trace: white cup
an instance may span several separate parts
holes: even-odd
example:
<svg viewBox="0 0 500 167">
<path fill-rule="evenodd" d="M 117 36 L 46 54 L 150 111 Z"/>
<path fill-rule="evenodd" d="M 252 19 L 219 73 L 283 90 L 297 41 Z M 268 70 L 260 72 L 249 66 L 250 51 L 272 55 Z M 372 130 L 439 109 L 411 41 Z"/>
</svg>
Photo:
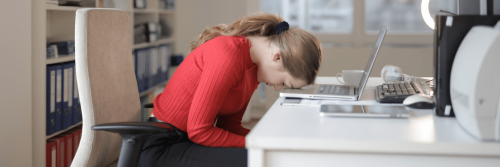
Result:
<svg viewBox="0 0 500 167">
<path fill-rule="evenodd" d="M 342 70 L 342 73 L 337 73 L 337 80 L 341 83 L 345 85 L 355 85 L 353 86 L 359 85 L 360 82 L 364 72 L 364 70 Z M 342 77 L 344 81 L 343 83 L 339 78 L 340 77 L 341 77 Z"/>
</svg>

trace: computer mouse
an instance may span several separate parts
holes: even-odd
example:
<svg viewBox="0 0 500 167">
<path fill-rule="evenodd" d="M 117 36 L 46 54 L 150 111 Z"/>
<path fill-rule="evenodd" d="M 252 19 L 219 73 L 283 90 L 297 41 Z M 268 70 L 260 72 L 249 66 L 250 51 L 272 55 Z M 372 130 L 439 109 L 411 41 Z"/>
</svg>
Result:
<svg viewBox="0 0 500 167">
<path fill-rule="evenodd" d="M 434 107 L 434 103 L 432 98 L 431 100 L 431 98 L 419 95 L 412 95 L 408 97 L 403 101 L 403 105 L 410 108 L 419 109 L 433 109 Z"/>
</svg>

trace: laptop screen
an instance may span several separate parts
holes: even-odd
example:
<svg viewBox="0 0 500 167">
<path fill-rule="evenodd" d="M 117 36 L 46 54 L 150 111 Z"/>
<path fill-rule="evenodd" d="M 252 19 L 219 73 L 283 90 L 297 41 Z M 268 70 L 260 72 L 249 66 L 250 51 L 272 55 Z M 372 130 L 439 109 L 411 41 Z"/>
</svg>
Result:
<svg viewBox="0 0 500 167">
<path fill-rule="evenodd" d="M 367 82 L 376 58 L 380 48 L 383 40 L 387 31 L 387 27 L 383 26 L 382 26 L 378 37 L 374 47 L 372 50 L 371 55 L 365 68 L 362 78 L 358 87 L 359 93 L 358 99 L 360 99 Z"/>
</svg>

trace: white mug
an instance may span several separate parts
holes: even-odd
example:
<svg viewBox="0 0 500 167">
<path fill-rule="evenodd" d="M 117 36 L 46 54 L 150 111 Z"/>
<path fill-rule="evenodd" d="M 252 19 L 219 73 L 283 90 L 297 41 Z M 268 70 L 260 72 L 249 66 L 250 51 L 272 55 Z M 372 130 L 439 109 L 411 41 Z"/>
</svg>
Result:
<svg viewBox="0 0 500 167">
<path fill-rule="evenodd" d="M 341 83 L 345 85 L 359 85 L 360 82 L 364 72 L 364 70 L 342 70 L 342 73 L 337 73 L 337 80 Z M 342 82 L 339 78 L 339 76 L 343 78 L 344 82 Z"/>
</svg>

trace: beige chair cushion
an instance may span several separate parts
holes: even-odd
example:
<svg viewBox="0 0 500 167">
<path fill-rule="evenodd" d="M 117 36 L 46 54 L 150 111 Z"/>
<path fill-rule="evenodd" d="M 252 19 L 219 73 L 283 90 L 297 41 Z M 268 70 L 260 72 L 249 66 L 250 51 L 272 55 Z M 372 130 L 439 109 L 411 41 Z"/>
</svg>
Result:
<svg viewBox="0 0 500 167">
<path fill-rule="evenodd" d="M 83 120 L 83 129 L 81 141 L 75 157 L 72 163 L 71 167 L 90 166 L 106 166 L 116 161 L 119 155 L 121 144 L 121 138 L 116 134 L 108 132 L 91 130 L 92 125 L 115 122 L 123 122 L 140 121 L 140 100 L 135 76 L 132 53 L 131 28 L 130 19 L 128 13 L 120 10 L 110 9 L 79 9 L 76 13 L 75 35 L 76 59 L 75 57 L 76 69 L 76 76 L 81 104 Z"/>
</svg>

